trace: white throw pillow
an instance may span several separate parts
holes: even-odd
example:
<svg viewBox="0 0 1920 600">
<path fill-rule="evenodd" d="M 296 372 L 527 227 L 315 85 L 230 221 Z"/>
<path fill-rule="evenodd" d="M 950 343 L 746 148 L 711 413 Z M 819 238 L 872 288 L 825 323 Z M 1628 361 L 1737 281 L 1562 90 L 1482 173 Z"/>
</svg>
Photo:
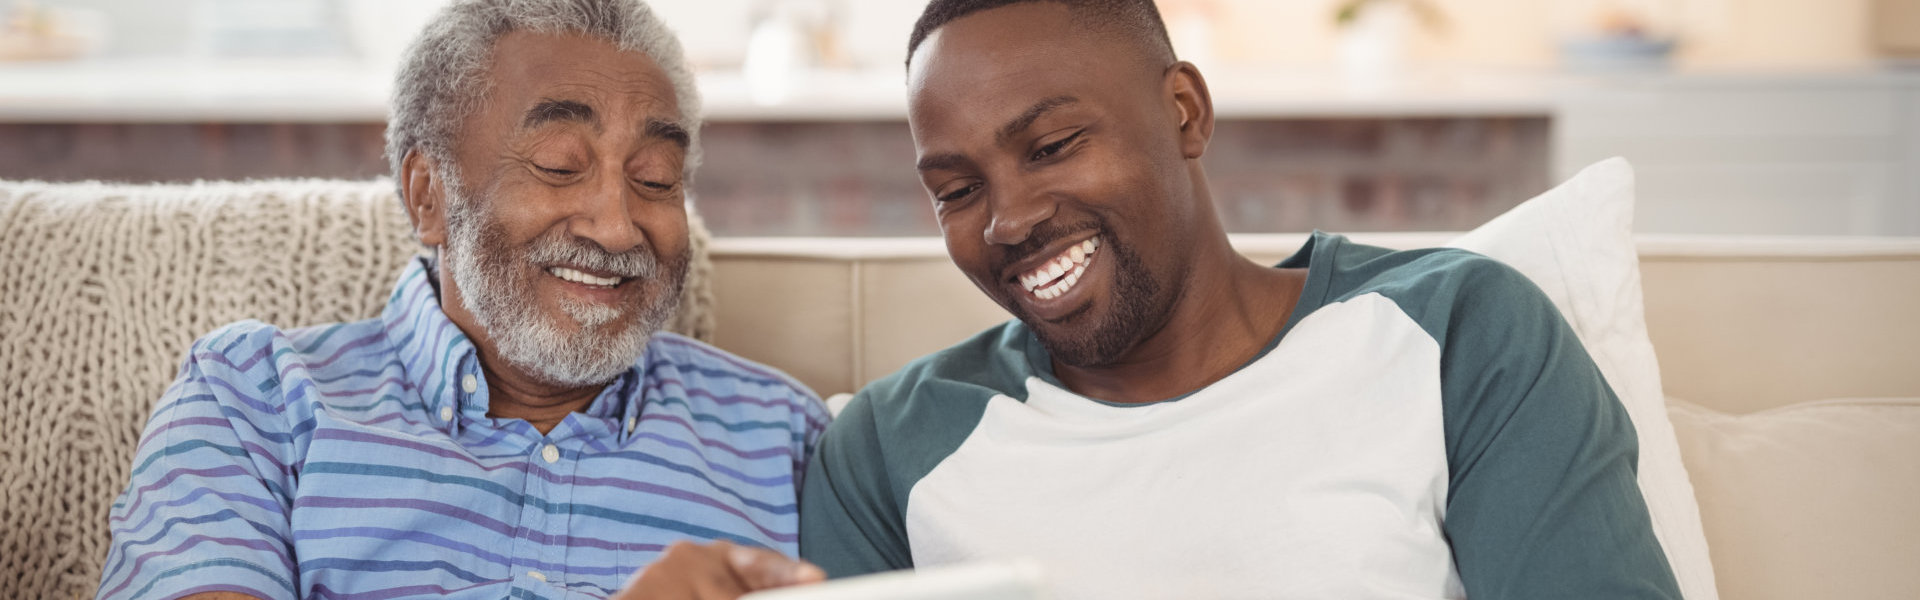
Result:
<svg viewBox="0 0 1920 600">
<path fill-rule="evenodd" d="M 1634 173 L 1625 159 L 1613 158 L 1591 165 L 1563 184 L 1520 205 L 1452 242 L 1451 246 L 1474 251 L 1505 262 L 1526 275 L 1546 293 L 1568 321 L 1627 410 L 1637 432 L 1640 447 L 1638 479 L 1657 535 L 1687 600 L 1718 600 L 1717 591 L 1698 507 L 1664 401 L 1657 361 L 1646 328 L 1638 259 L 1632 232 L 1634 205 Z"/>
</svg>

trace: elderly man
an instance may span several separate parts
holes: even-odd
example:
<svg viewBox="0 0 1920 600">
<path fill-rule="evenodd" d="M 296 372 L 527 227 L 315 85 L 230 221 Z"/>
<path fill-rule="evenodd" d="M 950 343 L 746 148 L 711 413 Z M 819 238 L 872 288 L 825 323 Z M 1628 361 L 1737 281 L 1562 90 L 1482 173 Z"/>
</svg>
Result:
<svg viewBox="0 0 1920 600">
<path fill-rule="evenodd" d="M 1151 0 L 932 0 L 908 46 L 909 115 L 919 166 L 953 261 L 982 291 L 1018 318 L 908 366 L 862 391 L 824 435 L 804 488 L 801 554 L 837 576 L 1004 556 L 1032 556 L 1047 568 L 1062 598 L 1678 598 L 1675 584 L 1634 477 L 1636 444 L 1630 421 L 1573 333 L 1543 294 L 1513 269 L 1463 250 L 1392 252 L 1317 233 L 1291 258 L 1272 268 L 1236 255 L 1213 209 L 1200 161 L 1214 127 L 1211 97 L 1197 68 L 1176 60 Z"/>
<path fill-rule="evenodd" d="M 233 323 L 197 341 L 145 430 L 127 490 L 111 510 L 113 538 L 99 594 L 101 598 L 453 596 L 495 598 L 599 597 L 619 593 L 635 571 L 663 557 L 680 568 L 650 569 L 630 596 L 689 597 L 697 590 L 741 590 L 819 577 L 817 571 L 777 557 L 796 552 L 798 475 L 828 417 L 815 395 L 788 377 L 695 341 L 658 331 L 675 308 L 690 257 L 685 192 L 697 155 L 697 97 L 677 40 L 638 0 L 473 0 L 450 5 L 414 45 L 398 78 L 388 136 L 395 177 L 420 241 L 437 252 L 405 268 L 380 318 L 286 331 L 260 322 Z"/>
</svg>

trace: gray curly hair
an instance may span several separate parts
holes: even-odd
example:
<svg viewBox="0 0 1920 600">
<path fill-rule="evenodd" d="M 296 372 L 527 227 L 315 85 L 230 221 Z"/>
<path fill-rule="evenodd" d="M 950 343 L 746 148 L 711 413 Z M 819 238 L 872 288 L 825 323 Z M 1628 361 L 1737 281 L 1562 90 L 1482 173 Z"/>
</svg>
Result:
<svg viewBox="0 0 1920 600">
<path fill-rule="evenodd" d="M 449 183 L 458 187 L 459 176 L 452 160 L 452 145 L 460 120 L 474 112 L 491 86 L 486 73 L 497 39 L 512 31 L 583 34 L 610 42 L 621 49 L 647 55 L 665 72 L 675 90 L 681 115 L 680 124 L 691 136 L 684 169 L 689 181 L 699 162 L 700 97 L 677 37 L 642 0 L 455 0 L 440 11 L 406 52 L 395 82 L 386 134 L 386 153 L 397 185 L 402 184 L 401 166 L 407 152 L 417 150 L 434 160 Z"/>
</svg>

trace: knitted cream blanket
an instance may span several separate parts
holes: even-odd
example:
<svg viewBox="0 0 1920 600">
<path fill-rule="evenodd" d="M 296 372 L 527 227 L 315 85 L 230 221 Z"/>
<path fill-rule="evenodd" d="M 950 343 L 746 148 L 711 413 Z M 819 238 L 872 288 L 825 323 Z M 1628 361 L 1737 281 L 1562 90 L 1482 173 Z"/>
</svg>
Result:
<svg viewBox="0 0 1920 600">
<path fill-rule="evenodd" d="M 405 261 L 419 249 L 390 182 L 286 181 L 145 186 L 0 182 L 0 598 L 91 598 L 109 542 L 107 510 L 127 480 L 136 443 L 154 402 L 174 378 L 190 341 L 224 324 L 249 317 L 287 328 L 378 316 Z M 669 329 L 708 341 L 714 328 L 705 230 L 694 216 L 692 261 L 681 309 Z"/>
</svg>

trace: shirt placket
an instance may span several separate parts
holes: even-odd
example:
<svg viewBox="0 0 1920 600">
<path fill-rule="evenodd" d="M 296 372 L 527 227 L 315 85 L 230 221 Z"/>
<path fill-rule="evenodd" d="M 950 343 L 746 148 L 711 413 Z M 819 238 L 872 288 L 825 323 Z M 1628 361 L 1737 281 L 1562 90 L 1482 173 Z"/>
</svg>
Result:
<svg viewBox="0 0 1920 600">
<path fill-rule="evenodd" d="M 533 590 L 554 590 L 565 585 L 567 575 L 564 571 L 567 515 L 553 512 L 569 505 L 572 487 L 569 483 L 576 463 L 577 451 L 575 440 L 556 440 L 549 436 L 543 436 L 531 444 L 521 510 L 520 535 L 516 538 L 514 555 L 516 577 L 524 586 Z"/>
</svg>

